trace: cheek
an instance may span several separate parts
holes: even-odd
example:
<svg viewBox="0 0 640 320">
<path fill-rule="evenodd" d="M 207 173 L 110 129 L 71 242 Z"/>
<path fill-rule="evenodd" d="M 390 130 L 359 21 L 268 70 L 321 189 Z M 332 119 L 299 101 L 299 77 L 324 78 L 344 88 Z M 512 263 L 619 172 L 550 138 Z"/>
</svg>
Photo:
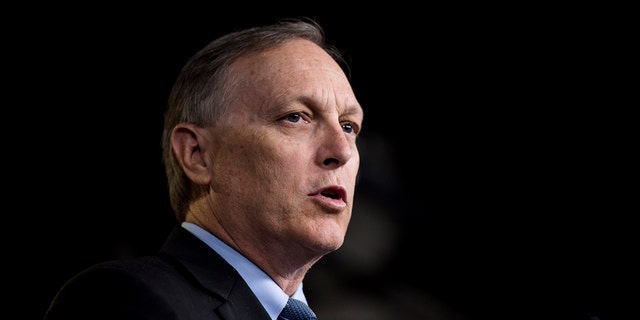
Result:
<svg viewBox="0 0 640 320">
<path fill-rule="evenodd" d="M 280 152 L 272 152 L 267 154 L 256 155 L 257 159 L 253 164 L 254 176 L 260 181 L 264 181 L 265 187 L 269 188 L 268 192 L 272 192 L 278 195 L 286 196 L 282 190 L 290 190 L 291 186 L 298 180 L 304 178 L 302 163 L 298 157 Z"/>
<path fill-rule="evenodd" d="M 350 180 L 352 192 L 350 192 L 350 195 L 353 196 L 354 192 L 353 192 L 356 188 L 357 183 L 358 185 L 358 174 L 360 166 L 359 157 L 357 153 L 355 157 L 351 159 L 352 161 L 347 167 L 348 169 Z"/>
<path fill-rule="evenodd" d="M 251 189 L 259 189 L 262 194 L 269 194 L 276 197 L 282 194 L 282 187 L 291 183 L 293 179 L 300 175 L 295 173 L 300 171 L 301 160 L 281 147 L 265 145 L 263 140 L 248 144 L 237 144 L 231 145 L 223 152 L 218 153 L 215 163 L 214 176 L 221 178 L 216 180 L 227 185 L 233 186 L 236 192 Z"/>
</svg>

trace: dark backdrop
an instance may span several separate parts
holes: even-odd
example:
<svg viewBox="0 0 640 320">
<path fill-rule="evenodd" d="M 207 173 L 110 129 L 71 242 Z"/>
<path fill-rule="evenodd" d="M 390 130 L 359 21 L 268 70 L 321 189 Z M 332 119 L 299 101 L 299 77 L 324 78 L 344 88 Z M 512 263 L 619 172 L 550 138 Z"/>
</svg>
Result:
<svg viewBox="0 0 640 320">
<path fill-rule="evenodd" d="M 351 64 L 353 86 L 366 114 L 361 142 L 362 168 L 353 221 L 344 247 L 323 259 L 310 274 L 305 288 L 319 315 L 325 319 L 396 319 L 388 314 L 401 308 L 404 319 L 580 319 L 591 312 L 602 320 L 627 318 L 636 304 L 637 226 L 632 218 L 637 212 L 637 179 L 632 179 L 636 164 L 630 160 L 638 141 L 631 134 L 636 128 L 630 104 L 620 97 L 633 87 L 618 79 L 626 73 L 629 42 L 624 39 L 628 23 L 622 10 L 589 7 L 507 8 L 477 7 L 373 8 L 350 14 L 337 5 L 332 12 L 250 9 L 222 10 L 212 6 L 116 7 L 75 8 L 55 6 L 6 12 L 19 16 L 15 23 L 5 23 L 9 42 L 4 51 L 9 75 L 6 80 L 5 157 L 8 180 L 5 207 L 8 262 L 16 271 L 6 273 L 17 309 L 27 318 L 40 318 L 58 288 L 73 274 L 98 261 L 150 253 L 160 246 L 175 220 L 169 208 L 160 155 L 162 113 L 171 86 L 185 60 L 213 38 L 240 28 L 273 22 L 278 18 L 301 15 L 315 17 L 325 28 L 328 39 L 342 50 Z"/>
</svg>

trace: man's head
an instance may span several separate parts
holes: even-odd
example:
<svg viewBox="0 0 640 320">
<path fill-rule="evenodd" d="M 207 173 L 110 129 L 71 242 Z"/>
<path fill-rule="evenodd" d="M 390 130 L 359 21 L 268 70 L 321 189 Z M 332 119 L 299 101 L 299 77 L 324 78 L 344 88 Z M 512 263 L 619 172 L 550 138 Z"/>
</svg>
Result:
<svg viewBox="0 0 640 320">
<path fill-rule="evenodd" d="M 285 23 L 262 30 L 249 30 L 221 38 L 203 49 L 186 64 L 171 94 L 163 138 L 164 158 L 169 182 L 171 201 L 179 221 L 185 220 L 197 223 L 240 251 L 265 249 L 274 250 L 287 244 L 296 243 L 293 256 L 319 257 L 341 246 L 352 213 L 355 184 L 360 161 L 355 139 L 362 126 L 363 112 L 353 92 L 336 52 L 325 46 L 321 30 L 314 23 Z"/>
</svg>

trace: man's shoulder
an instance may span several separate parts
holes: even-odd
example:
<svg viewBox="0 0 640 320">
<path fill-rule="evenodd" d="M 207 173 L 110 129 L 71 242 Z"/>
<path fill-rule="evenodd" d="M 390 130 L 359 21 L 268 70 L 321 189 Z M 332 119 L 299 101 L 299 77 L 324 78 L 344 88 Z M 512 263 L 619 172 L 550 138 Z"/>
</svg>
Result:
<svg viewBox="0 0 640 320">
<path fill-rule="evenodd" d="M 173 261 L 170 256 L 159 254 L 126 259 L 104 261 L 93 265 L 83 270 L 67 281 L 52 302 L 46 319 L 71 319 L 90 318 L 94 319 L 135 318 L 151 318 L 162 319 L 189 318 L 195 315 L 206 314 L 223 303 L 223 299 L 204 290 L 192 276 Z"/>
<path fill-rule="evenodd" d="M 80 272 L 70 280 L 73 282 L 81 282 L 85 281 L 94 282 L 102 282 L 106 285 L 116 285 L 119 283 L 133 283 L 138 282 L 142 283 L 146 282 L 153 283 L 156 279 L 161 278 L 165 281 L 173 277 L 181 277 L 181 273 L 175 263 L 169 256 L 160 253 L 158 254 L 141 256 L 133 258 L 111 260 L 100 262 L 89 267 Z"/>
</svg>

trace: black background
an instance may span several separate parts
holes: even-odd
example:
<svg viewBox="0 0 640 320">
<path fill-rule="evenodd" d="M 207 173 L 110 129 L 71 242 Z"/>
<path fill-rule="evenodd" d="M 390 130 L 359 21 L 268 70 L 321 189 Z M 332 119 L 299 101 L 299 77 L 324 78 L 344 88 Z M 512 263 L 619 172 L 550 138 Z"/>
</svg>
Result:
<svg viewBox="0 0 640 320">
<path fill-rule="evenodd" d="M 351 66 L 353 87 L 366 113 L 361 141 L 362 167 L 353 221 L 344 248 L 322 259 L 309 275 L 304 288 L 318 314 L 325 319 L 395 319 L 387 314 L 399 310 L 404 319 L 580 319 L 591 312 L 603 320 L 629 318 L 637 303 L 637 205 L 636 163 L 631 159 L 637 147 L 635 105 L 623 97 L 638 89 L 626 79 L 638 77 L 631 71 L 629 25 L 625 8 L 575 7 L 491 7 L 485 6 L 369 7 L 347 12 L 339 5 L 321 15 L 318 10 L 278 10 L 245 4 L 223 10 L 212 5 L 88 7 L 37 6 L 5 11 L 14 22 L 5 22 L 5 116 L 4 120 L 6 180 L 5 243 L 12 305 L 26 318 L 41 318 L 50 300 L 66 279 L 94 262 L 149 253 L 159 248 L 174 221 L 168 202 L 160 154 L 162 115 L 170 88 L 186 59 L 215 37 L 245 27 L 274 22 L 281 17 L 312 16 L 324 26 L 328 40 L 343 51 Z"/>
</svg>

